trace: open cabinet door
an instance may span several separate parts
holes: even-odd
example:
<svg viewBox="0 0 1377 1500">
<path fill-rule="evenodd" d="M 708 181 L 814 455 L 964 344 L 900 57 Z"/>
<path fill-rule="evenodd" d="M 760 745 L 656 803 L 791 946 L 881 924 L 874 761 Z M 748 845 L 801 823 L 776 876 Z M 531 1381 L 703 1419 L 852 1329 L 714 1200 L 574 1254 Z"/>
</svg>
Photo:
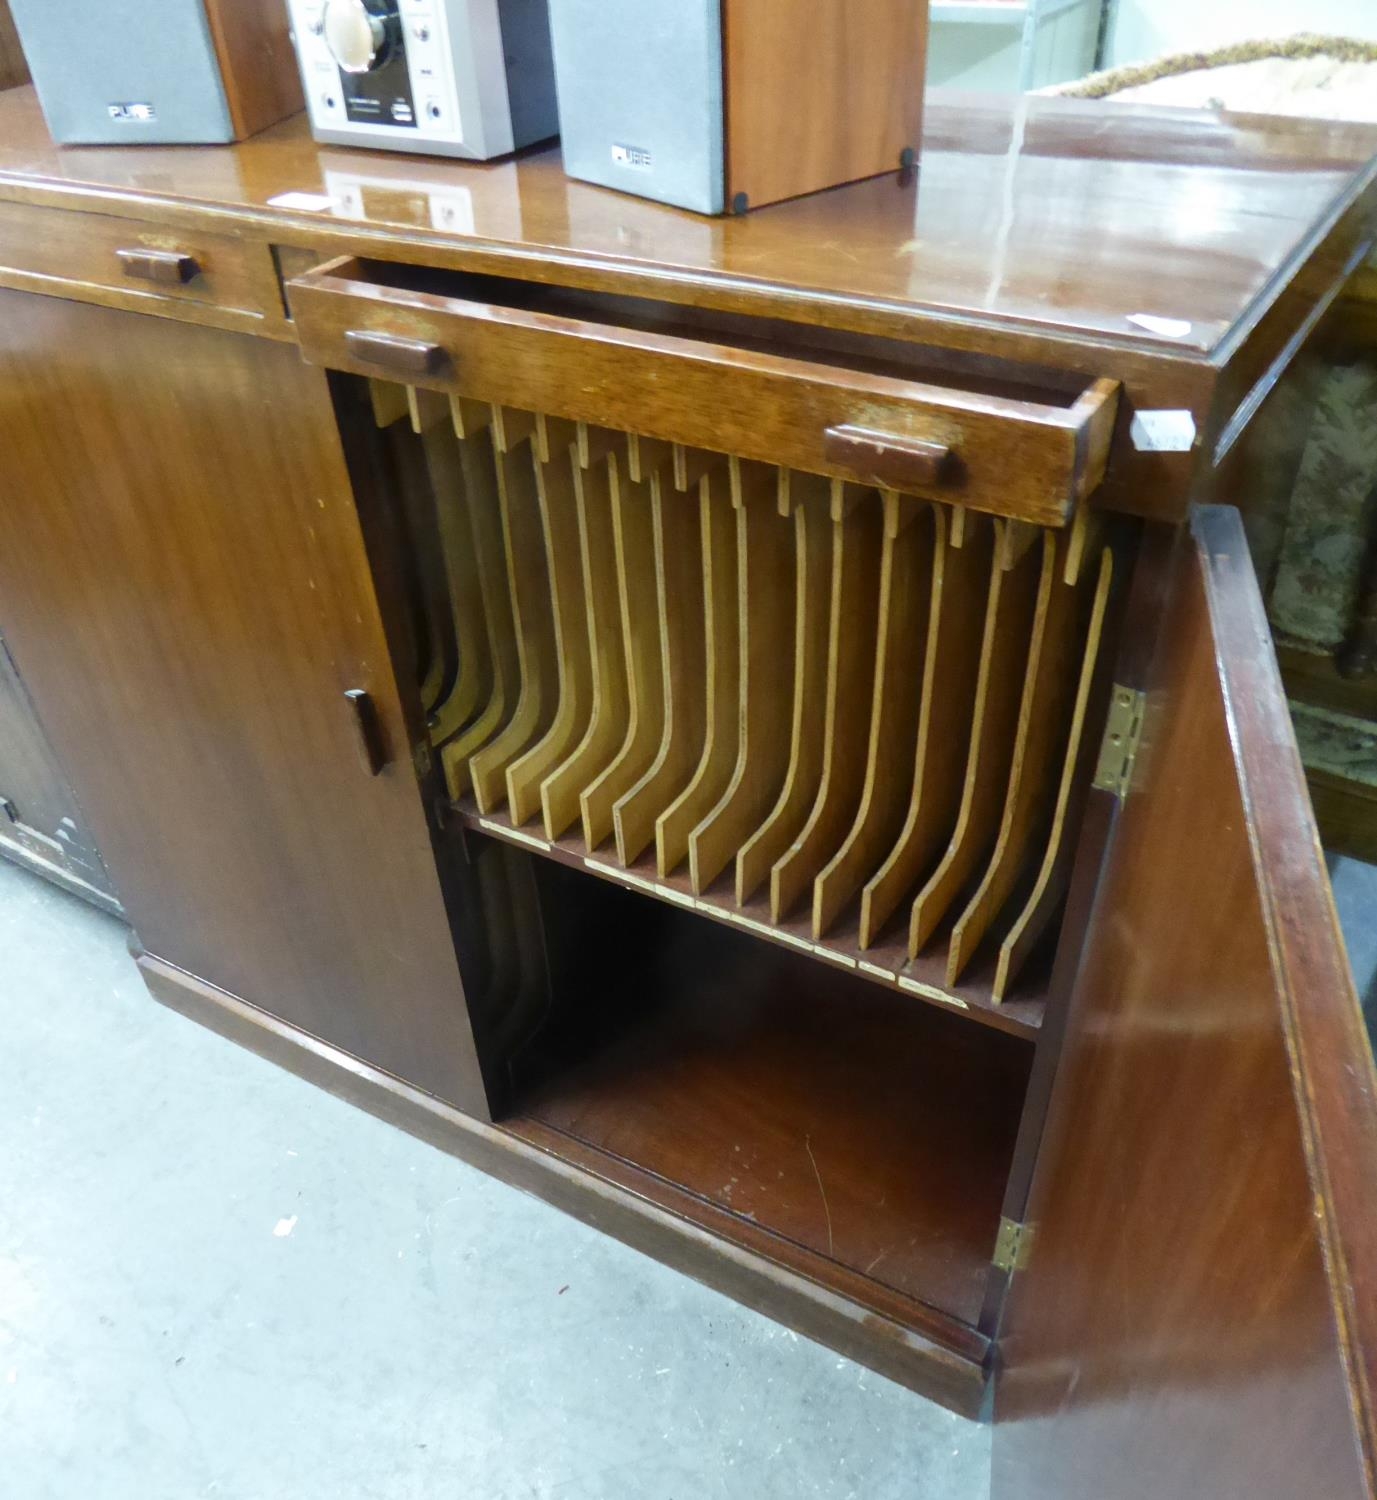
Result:
<svg viewBox="0 0 1377 1500">
<path fill-rule="evenodd" d="M 1236 511 L 1204 508 L 1178 548 L 1135 775 L 1110 837 L 1067 1019 L 1066 1038 L 1029 1202 L 1022 1269 L 1014 1274 L 1000 1341 L 992 1500 L 1347 1500 L 1372 1493 L 1374 1337 L 1377 1311 L 1377 1111 L 1374 1076 L 1263 610 Z"/>
</svg>

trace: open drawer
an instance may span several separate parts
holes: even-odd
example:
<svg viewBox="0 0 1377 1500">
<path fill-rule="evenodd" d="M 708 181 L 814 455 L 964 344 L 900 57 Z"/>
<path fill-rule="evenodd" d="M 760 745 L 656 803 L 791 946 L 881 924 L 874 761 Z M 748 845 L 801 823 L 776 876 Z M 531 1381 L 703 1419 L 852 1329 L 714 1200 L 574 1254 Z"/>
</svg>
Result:
<svg viewBox="0 0 1377 1500">
<path fill-rule="evenodd" d="M 891 341 L 873 340 L 797 351 L 780 339 L 778 325 L 705 318 L 638 299 L 601 297 L 533 284 L 342 258 L 289 282 L 288 295 L 304 356 L 328 368 L 449 392 L 456 397 L 924 497 L 1047 526 L 1062 526 L 1103 478 L 1118 402 L 1116 382 L 956 370 L 950 360 Z"/>
</svg>

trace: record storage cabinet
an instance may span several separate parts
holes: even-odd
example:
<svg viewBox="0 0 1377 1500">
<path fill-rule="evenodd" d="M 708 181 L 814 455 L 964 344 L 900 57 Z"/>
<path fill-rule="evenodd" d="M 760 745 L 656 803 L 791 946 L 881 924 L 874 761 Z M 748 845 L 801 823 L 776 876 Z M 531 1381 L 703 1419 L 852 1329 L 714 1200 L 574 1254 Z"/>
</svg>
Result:
<svg viewBox="0 0 1377 1500">
<path fill-rule="evenodd" d="M 800 348 L 744 318 L 349 259 L 297 277 L 288 292 L 304 354 L 330 375 L 362 506 L 384 517 L 383 570 L 394 577 L 451 855 L 460 964 L 495 1121 L 896 1327 L 931 1349 L 980 1358 L 1008 1264 L 1001 1213 L 1032 1073 L 1085 793 L 1099 769 L 1132 536 L 1087 503 L 1103 472 L 1118 392 L 1111 383 L 932 356 L 909 345 L 799 331 Z M 918 1359 L 901 1376 L 942 1393 Z"/>
<path fill-rule="evenodd" d="M 55 149 L 30 89 L 0 92 L 0 631 L 131 925 L 131 952 L 152 999 L 340 1098 L 961 1414 L 992 1416 L 992 1483 L 999 1500 L 1372 1493 L 1377 1084 L 1253 560 L 1307 447 L 1308 406 L 1277 394 L 1339 357 L 1326 327 L 1362 328 L 1377 202 L 1377 135 L 1338 121 L 1100 109 L 1093 101 L 927 101 L 922 171 L 710 224 L 568 181 L 556 150 L 489 167 L 377 160 L 333 214 L 294 204 L 351 166 L 295 119 L 237 147 L 144 153 Z M 555 1276 L 551 1313 L 580 1311 L 580 1275 Z M 711 1301 L 685 1313 L 709 1341 L 721 1324 Z"/>
</svg>

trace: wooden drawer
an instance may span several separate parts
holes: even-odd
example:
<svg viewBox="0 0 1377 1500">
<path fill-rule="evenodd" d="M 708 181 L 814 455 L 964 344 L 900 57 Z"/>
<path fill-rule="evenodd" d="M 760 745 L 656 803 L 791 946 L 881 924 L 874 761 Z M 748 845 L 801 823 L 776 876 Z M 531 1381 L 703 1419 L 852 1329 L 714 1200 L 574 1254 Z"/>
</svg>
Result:
<svg viewBox="0 0 1377 1500">
<path fill-rule="evenodd" d="M 183 232 L 152 221 L 38 206 L 20 202 L 0 202 L 0 284 L 23 290 L 56 292 L 80 300 L 130 307 L 234 327 L 270 318 L 280 320 L 281 308 L 269 246 L 201 230 Z"/>
<path fill-rule="evenodd" d="M 915 377 L 902 344 L 839 353 L 783 344 L 775 324 L 728 339 L 677 310 L 615 297 L 599 301 L 549 288 L 344 259 L 292 280 L 287 292 L 305 358 L 332 369 L 393 378 L 495 406 L 566 419 L 628 434 L 946 502 L 1048 526 L 1062 527 L 1103 476 L 1119 398 L 1116 382 L 1098 381 L 1043 391 L 1005 379 L 946 384 Z"/>
</svg>

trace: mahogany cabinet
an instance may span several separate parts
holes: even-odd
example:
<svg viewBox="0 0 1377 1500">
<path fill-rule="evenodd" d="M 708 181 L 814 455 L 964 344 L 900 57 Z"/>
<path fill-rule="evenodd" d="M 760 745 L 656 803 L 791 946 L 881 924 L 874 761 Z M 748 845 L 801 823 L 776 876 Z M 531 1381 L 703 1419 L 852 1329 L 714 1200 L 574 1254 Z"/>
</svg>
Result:
<svg viewBox="0 0 1377 1500">
<path fill-rule="evenodd" d="M 162 153 L 52 152 L 23 92 L 0 102 L 0 440 L 0 621 L 137 929 L 154 995 L 359 1104 L 963 1412 L 993 1414 L 998 1497 L 1372 1494 L 1374 1080 L 1244 533 L 1270 395 L 1374 243 L 1377 134 L 1365 128 L 1045 101 L 932 107 L 918 180 L 878 180 L 720 224 L 565 181 L 552 154 L 481 168 L 317 151 L 298 121 L 231 150 Z"/>
</svg>

